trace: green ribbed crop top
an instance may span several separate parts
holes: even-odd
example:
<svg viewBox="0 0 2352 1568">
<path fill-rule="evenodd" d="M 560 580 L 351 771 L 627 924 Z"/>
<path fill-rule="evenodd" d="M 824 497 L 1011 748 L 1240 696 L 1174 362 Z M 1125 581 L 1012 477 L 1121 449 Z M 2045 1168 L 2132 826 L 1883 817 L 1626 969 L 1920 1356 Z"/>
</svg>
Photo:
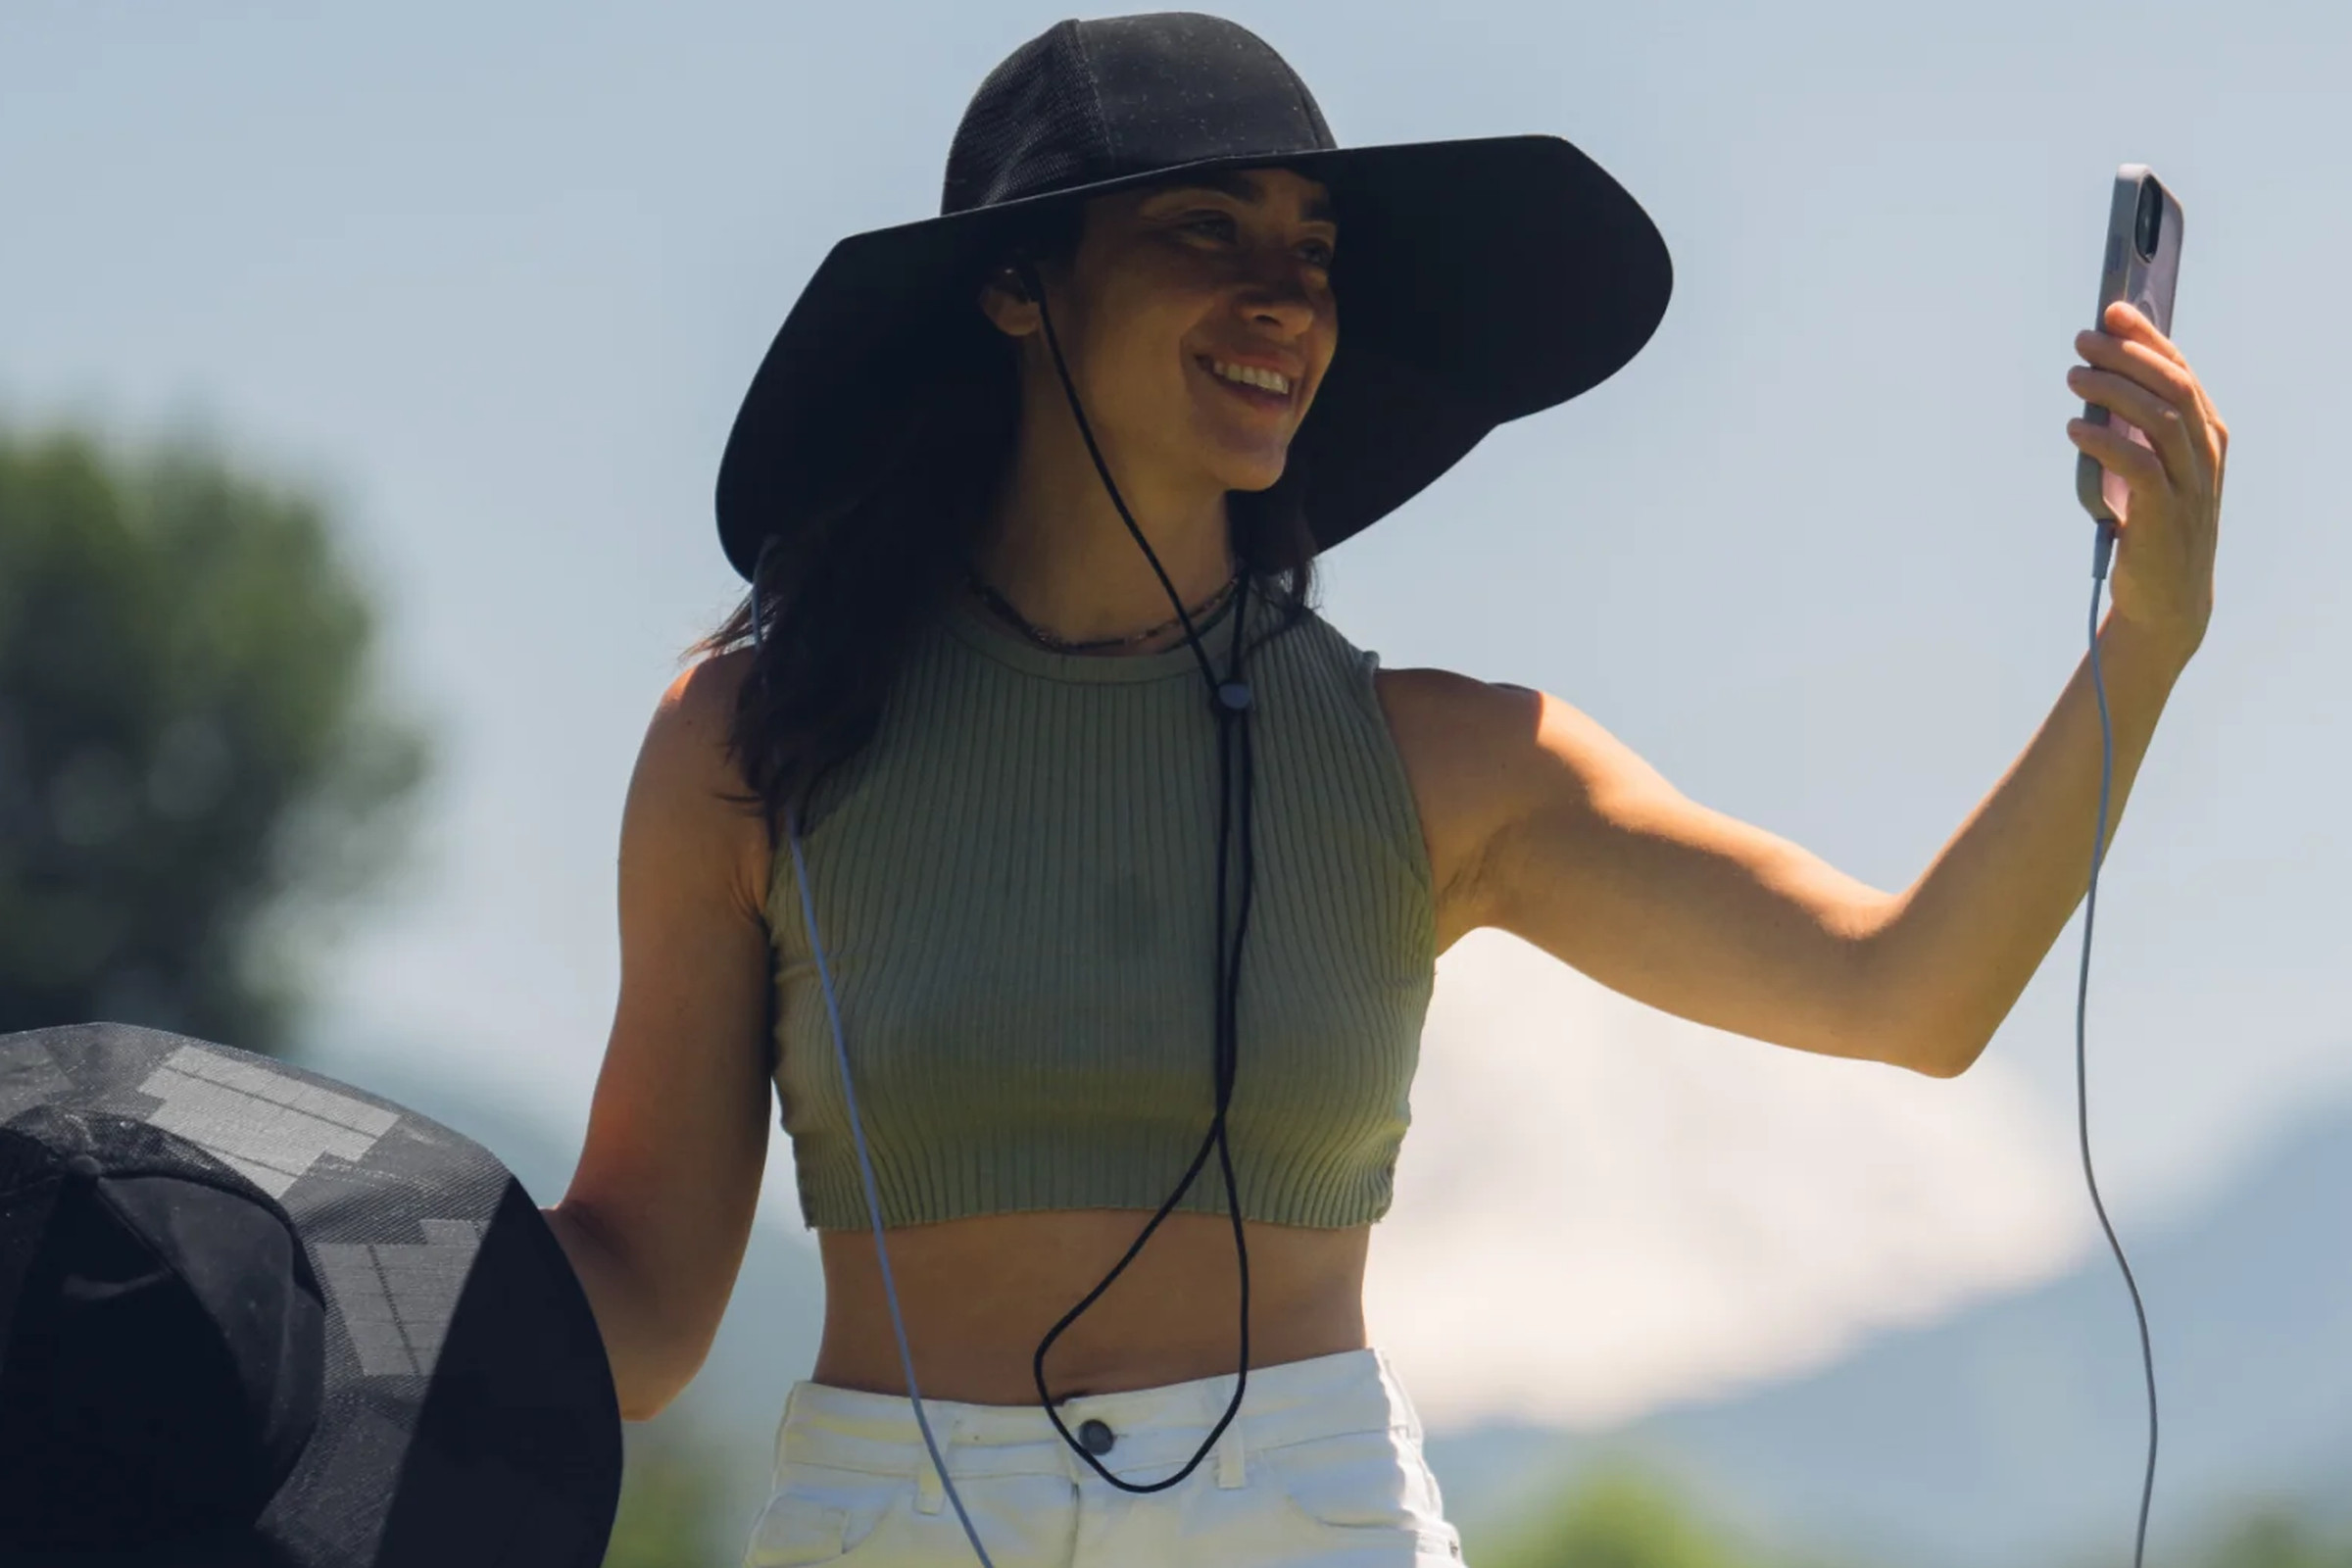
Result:
<svg viewBox="0 0 2352 1568">
<path fill-rule="evenodd" d="M 886 1226 L 1006 1211 L 1096 1207 L 1156 1209 L 1197 1152 L 1213 1112 L 1213 866 L 1218 797 L 1214 719 L 1189 650 L 1127 657 L 1054 654 L 1013 638 L 961 598 L 914 642 L 871 742 L 827 783 L 803 848 Z M 1434 972 L 1434 902 L 1416 808 L 1373 689 L 1376 657 L 1353 648 L 1312 612 L 1291 625 L 1251 597 L 1256 880 L 1239 996 L 1239 1058 L 1229 1133 L 1245 1218 L 1322 1228 L 1371 1222 L 1387 1210 Z M 766 910 L 775 950 L 776 1082 L 808 1224 L 831 1230 L 867 1224 L 863 1194 L 788 845 L 778 845 Z M 1212 1159 L 1177 1207 L 1223 1213 L 1223 1187 Z M 1224 616 L 1205 640 L 1223 669 L 1232 628 Z"/>
</svg>

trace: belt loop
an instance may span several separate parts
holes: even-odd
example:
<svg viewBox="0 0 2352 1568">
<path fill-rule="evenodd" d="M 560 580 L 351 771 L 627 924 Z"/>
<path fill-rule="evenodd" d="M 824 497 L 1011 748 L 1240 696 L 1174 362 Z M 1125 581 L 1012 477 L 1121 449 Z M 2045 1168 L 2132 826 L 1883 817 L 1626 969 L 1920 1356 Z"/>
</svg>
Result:
<svg viewBox="0 0 2352 1568">
<path fill-rule="evenodd" d="M 1421 1417 L 1409 1392 L 1386 1352 L 1374 1346 L 1372 1353 L 1378 1379 L 1391 1405 L 1393 1424 L 1397 1424 L 1396 1418 L 1402 1417 L 1401 1422 L 1417 1445 L 1426 1441 Z"/>
<path fill-rule="evenodd" d="M 938 1468 L 933 1464 L 927 1446 L 920 1446 L 918 1437 L 918 1478 L 916 1505 L 923 1514 L 937 1514 L 944 1504 L 945 1493 Z M 940 1440 L 942 1461 L 952 1462 L 952 1453 L 962 1429 L 962 1419 L 958 1416 L 946 1423 L 946 1431 L 937 1434 Z"/>
<path fill-rule="evenodd" d="M 1222 1491 L 1246 1487 L 1246 1465 L 1241 1417 L 1239 1411 L 1219 1439 L 1215 1454 L 1217 1485 Z"/>
<path fill-rule="evenodd" d="M 774 1435 L 772 1461 L 774 1472 L 779 1476 L 783 1466 L 786 1435 L 791 1420 L 793 1400 L 796 1390 L 789 1394 L 780 1412 Z"/>
</svg>

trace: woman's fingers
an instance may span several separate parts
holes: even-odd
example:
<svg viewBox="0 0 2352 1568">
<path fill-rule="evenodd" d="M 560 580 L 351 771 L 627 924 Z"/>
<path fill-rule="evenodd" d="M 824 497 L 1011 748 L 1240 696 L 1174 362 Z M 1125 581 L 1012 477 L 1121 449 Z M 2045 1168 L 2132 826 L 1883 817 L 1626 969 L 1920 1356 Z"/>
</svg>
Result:
<svg viewBox="0 0 2352 1568">
<path fill-rule="evenodd" d="M 2068 371 L 2068 385 L 2089 403 L 2107 409 L 2113 416 L 2128 421 L 2146 434 L 2161 459 L 2164 471 L 2174 482 L 2184 485 L 2195 477 L 2197 460 L 2184 417 L 2176 406 L 2129 377 L 2107 370 L 2077 367 Z M 2128 446 L 2137 446 L 2118 431 L 2116 436 Z"/>
<path fill-rule="evenodd" d="M 2172 480 L 2157 454 L 2132 440 L 2113 424 L 2099 425 L 2079 417 L 2068 420 L 2067 433 L 2078 447 L 2085 451 L 2126 483 L 2135 503 L 2143 497 L 2151 500 L 2174 488 Z M 2129 511 L 2136 515 L 2144 510 L 2136 505 Z"/>
</svg>

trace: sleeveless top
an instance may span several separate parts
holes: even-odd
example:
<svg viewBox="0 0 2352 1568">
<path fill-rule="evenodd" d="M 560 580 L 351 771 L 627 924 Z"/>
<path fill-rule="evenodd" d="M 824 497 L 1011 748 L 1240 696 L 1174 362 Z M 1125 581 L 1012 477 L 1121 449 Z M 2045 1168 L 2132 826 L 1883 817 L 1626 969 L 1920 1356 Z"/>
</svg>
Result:
<svg viewBox="0 0 2352 1568">
<path fill-rule="evenodd" d="M 1013 1210 L 1158 1207 L 1201 1146 L 1214 1108 L 1214 871 L 1219 784 L 1214 716 L 1189 649 L 1138 656 L 1061 655 L 1016 639 L 961 595 L 911 646 L 872 740 L 819 790 L 803 841 L 819 938 L 830 969 L 886 1227 Z M 1373 688 L 1377 656 L 1356 650 L 1311 611 L 1289 625 L 1253 593 L 1246 672 L 1253 692 L 1255 882 L 1239 990 L 1238 1064 L 1227 1127 L 1245 1219 L 1334 1228 L 1371 1222 L 1387 1210 L 1435 967 L 1432 879 L 1415 805 Z M 788 843 L 778 842 L 765 910 L 774 950 L 775 1080 L 807 1224 L 862 1229 L 867 1209 Z M 1177 1208 L 1225 1213 L 1224 1185 L 1212 1152 Z M 1201 635 L 1220 673 L 1230 657 L 1230 614 Z"/>
</svg>

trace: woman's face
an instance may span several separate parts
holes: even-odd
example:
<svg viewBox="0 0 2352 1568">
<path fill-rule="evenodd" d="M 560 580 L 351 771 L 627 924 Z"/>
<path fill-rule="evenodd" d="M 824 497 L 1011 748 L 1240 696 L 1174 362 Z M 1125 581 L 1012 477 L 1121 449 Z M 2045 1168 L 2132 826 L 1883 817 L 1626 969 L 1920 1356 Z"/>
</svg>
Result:
<svg viewBox="0 0 2352 1568">
<path fill-rule="evenodd" d="M 1329 272 L 1339 235 L 1325 187 L 1286 169 L 1211 172 L 1195 183 L 1098 197 L 1088 205 L 1080 242 L 1067 270 L 1044 272 L 1056 334 L 1090 424 L 1129 476 L 1146 465 L 1167 485 L 1260 491 L 1281 477 L 1289 444 L 1311 405 L 1336 347 L 1337 318 Z M 1025 347 L 1024 396 L 1065 400 L 1032 306 L 991 289 L 986 308 L 1002 329 L 1031 339 Z"/>
</svg>

